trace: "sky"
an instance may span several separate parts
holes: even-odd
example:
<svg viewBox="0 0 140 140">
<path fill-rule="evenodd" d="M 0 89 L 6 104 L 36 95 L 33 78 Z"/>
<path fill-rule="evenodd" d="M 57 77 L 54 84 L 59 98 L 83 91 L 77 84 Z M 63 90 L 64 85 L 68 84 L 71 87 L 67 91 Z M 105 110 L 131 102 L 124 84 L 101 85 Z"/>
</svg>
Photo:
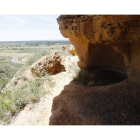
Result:
<svg viewBox="0 0 140 140">
<path fill-rule="evenodd" d="M 0 15 L 0 41 L 14 41 L 33 40 L 66 40 L 61 34 L 59 30 L 59 27 L 57 22 L 56 19 L 59 15 L 12 15 Z"/>
</svg>

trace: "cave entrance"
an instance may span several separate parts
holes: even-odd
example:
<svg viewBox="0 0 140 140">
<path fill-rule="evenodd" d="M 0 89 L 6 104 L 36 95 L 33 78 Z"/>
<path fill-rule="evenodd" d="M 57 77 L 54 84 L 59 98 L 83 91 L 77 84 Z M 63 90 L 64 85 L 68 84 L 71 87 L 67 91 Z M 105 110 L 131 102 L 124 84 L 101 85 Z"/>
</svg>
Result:
<svg viewBox="0 0 140 140">
<path fill-rule="evenodd" d="M 81 71 L 82 75 L 86 74 L 85 78 L 86 84 L 90 86 L 91 85 L 99 86 L 103 86 L 113 84 L 118 83 L 126 79 L 127 79 L 126 71 L 126 67 L 125 65 L 123 56 L 118 52 L 114 50 L 112 46 L 103 44 L 93 44 L 89 43 L 88 48 L 88 56 L 86 60 L 86 64 L 88 69 L 84 70 L 84 72 Z"/>
</svg>

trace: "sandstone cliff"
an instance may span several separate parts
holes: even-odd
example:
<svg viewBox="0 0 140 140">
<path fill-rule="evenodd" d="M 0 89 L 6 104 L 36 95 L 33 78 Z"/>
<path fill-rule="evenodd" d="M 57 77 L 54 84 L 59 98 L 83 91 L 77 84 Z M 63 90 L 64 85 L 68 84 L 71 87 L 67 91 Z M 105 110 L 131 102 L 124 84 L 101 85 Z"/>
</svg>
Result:
<svg viewBox="0 0 140 140">
<path fill-rule="evenodd" d="M 139 49 L 140 41 L 140 16 L 136 15 L 81 15 L 62 15 L 58 17 L 57 21 L 59 25 L 59 28 L 61 33 L 64 37 L 69 38 L 70 42 L 74 45 L 77 54 L 80 60 L 77 65 L 82 68 L 85 67 L 97 67 L 95 66 L 113 67 L 125 70 L 129 79 L 134 82 L 140 84 L 140 47 Z"/>
</svg>

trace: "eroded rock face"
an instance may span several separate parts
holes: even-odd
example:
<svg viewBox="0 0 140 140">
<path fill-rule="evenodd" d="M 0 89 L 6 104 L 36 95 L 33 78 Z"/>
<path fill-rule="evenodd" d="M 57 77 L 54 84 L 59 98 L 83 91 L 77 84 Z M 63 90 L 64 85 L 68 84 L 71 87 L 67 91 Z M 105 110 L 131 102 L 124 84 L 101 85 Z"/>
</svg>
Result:
<svg viewBox="0 0 140 140">
<path fill-rule="evenodd" d="M 57 52 L 54 53 L 48 56 L 45 56 L 41 59 L 35 63 L 31 66 L 30 71 L 35 75 L 39 77 L 47 75 L 45 74 L 48 73 L 52 75 L 58 73 L 62 71 L 65 71 L 65 68 L 61 63 L 62 58 L 61 57 Z"/>
<path fill-rule="evenodd" d="M 111 67 L 122 69 L 126 71 L 127 75 L 130 80 L 139 84 L 140 84 L 140 28 L 140 16 L 136 15 L 107 15 L 109 16 L 103 15 L 100 16 L 96 15 L 62 15 L 58 17 L 57 21 L 59 25 L 59 28 L 61 33 L 64 37 L 69 38 L 70 42 L 74 45 L 75 49 L 80 61 L 78 62 L 78 66 L 82 68 L 85 67 L 94 67 L 98 66 Z"/>
</svg>

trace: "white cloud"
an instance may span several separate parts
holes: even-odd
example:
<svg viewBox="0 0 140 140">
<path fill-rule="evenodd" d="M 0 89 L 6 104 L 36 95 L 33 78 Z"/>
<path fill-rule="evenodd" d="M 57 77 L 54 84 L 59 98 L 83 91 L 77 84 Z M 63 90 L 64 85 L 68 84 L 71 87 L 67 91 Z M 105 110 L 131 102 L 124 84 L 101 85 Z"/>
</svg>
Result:
<svg viewBox="0 0 140 140">
<path fill-rule="evenodd" d="M 49 15 L 39 15 L 41 16 L 35 15 L 37 16 L 0 16 L 0 21 L 1 19 L 0 26 L 0 41 L 8 41 L 25 40 L 57 40 L 61 39 L 62 40 L 64 39 L 60 33 L 58 25 L 56 19 L 59 16 Z"/>
</svg>

